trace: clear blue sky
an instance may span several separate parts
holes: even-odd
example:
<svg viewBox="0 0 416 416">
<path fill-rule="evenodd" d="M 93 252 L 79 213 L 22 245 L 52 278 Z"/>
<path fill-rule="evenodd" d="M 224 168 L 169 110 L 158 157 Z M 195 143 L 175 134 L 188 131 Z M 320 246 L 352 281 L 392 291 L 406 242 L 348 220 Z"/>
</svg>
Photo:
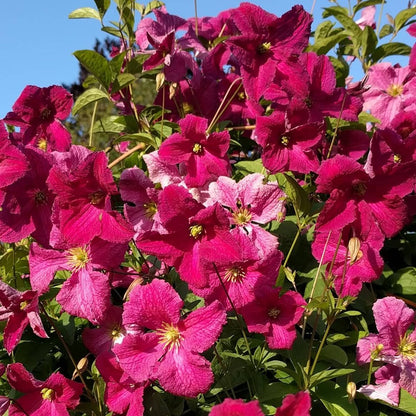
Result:
<svg viewBox="0 0 416 416">
<path fill-rule="evenodd" d="M 68 14 L 73 10 L 80 7 L 94 7 L 94 0 L 16 0 L 12 1 L 0 0 L 0 9 L 1 20 L 0 29 L 0 118 L 4 117 L 18 97 L 25 86 L 30 84 L 45 87 L 53 84 L 70 83 L 76 80 L 78 75 L 78 62 L 72 54 L 75 50 L 92 48 L 96 38 L 102 39 L 106 36 L 100 29 L 100 22 L 88 19 L 68 19 Z M 311 10 L 313 0 L 253 0 L 252 2 L 279 16 L 290 9 L 295 4 L 302 4 L 307 11 Z M 224 9 L 236 7 L 240 4 L 240 0 L 198 0 L 198 16 L 214 16 Z M 166 0 L 166 7 L 169 12 L 185 18 L 194 16 L 194 0 Z M 385 11 L 393 15 L 407 6 L 407 0 L 390 0 L 391 5 L 385 7 Z M 315 21 L 320 19 L 322 8 L 332 5 L 328 0 L 317 0 L 314 13 Z"/>
</svg>

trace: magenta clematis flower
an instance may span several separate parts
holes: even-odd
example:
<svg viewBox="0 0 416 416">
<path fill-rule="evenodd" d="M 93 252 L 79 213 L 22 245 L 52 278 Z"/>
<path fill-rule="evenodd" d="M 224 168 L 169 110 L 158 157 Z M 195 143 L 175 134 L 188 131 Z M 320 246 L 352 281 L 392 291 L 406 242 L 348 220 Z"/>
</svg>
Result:
<svg viewBox="0 0 416 416">
<path fill-rule="evenodd" d="M 123 259 L 128 244 L 116 244 L 95 237 L 89 244 L 82 246 L 67 246 L 64 251 L 48 249 L 43 249 L 35 243 L 31 245 L 29 258 L 30 272 L 30 279 L 32 287 L 42 293 L 47 292 L 50 283 L 54 277 L 56 271 L 61 270 L 71 271 L 71 276 L 63 285 L 56 298 L 65 311 L 73 315 L 85 318 L 97 324 L 103 317 L 110 304 L 110 292 L 109 277 L 100 270 L 110 270 L 119 266 Z"/>
<path fill-rule="evenodd" d="M 143 233 L 136 241 L 137 247 L 145 253 L 154 255 L 171 266 L 175 267 L 183 280 L 197 287 L 205 287 L 208 283 L 208 278 L 205 274 L 201 262 L 201 249 L 206 242 L 217 239 L 220 234 L 229 232 L 229 222 L 225 210 L 218 204 L 205 207 L 196 201 L 185 188 L 175 185 L 170 185 L 160 193 L 158 206 L 161 222 L 166 231 L 162 232 L 150 231 Z"/>
<path fill-rule="evenodd" d="M 354 222 L 345 226 L 343 229 L 321 232 L 317 229 L 315 240 L 312 245 L 312 253 L 319 262 L 322 259 L 323 264 L 331 263 L 331 278 L 335 278 L 334 286 L 340 297 L 349 296 L 357 296 L 361 290 L 363 283 L 373 281 L 380 277 L 383 267 L 383 260 L 379 253 L 384 243 L 384 236 L 372 219 L 370 213 L 365 212 L 358 212 L 358 219 Z"/>
<path fill-rule="evenodd" d="M 108 351 L 99 355 L 96 360 L 96 366 L 106 383 L 104 398 L 109 410 L 117 414 L 122 414 L 126 416 L 142 416 L 144 411 L 143 402 L 143 395 L 145 387 L 149 384 L 148 382 L 137 383 L 123 371 L 113 353 Z"/>
<path fill-rule="evenodd" d="M 0 120 L 0 189 L 12 184 L 26 173 L 29 168 L 27 160 L 25 156 L 17 147 L 13 145 L 9 139 L 8 134 L 2 122 Z"/>
<path fill-rule="evenodd" d="M 406 204 L 402 198 L 413 191 L 414 183 L 414 165 L 410 164 L 399 165 L 389 173 L 381 174 L 371 177 L 358 162 L 343 155 L 338 155 L 323 162 L 318 172 L 317 185 L 317 192 L 330 193 L 330 197 L 327 201 L 317 220 L 317 228 L 321 231 L 328 231 L 334 229 L 340 229 L 360 218 L 359 213 L 369 213 L 369 216 L 365 215 L 360 219 L 368 219 L 375 222 L 385 236 L 390 237 L 402 229 L 408 220 L 408 213 Z M 363 224 L 361 228 L 367 228 Z"/>
<path fill-rule="evenodd" d="M 254 300 L 256 291 L 261 286 L 273 287 L 277 278 L 282 258 L 281 252 L 277 250 L 270 251 L 262 257 L 247 235 L 241 233 L 235 234 L 225 234 L 214 241 L 206 243 L 201 250 L 202 258 L 212 260 L 202 260 L 204 269 L 209 281 L 208 287 L 200 288 L 189 285 L 190 289 L 197 295 L 205 299 L 206 304 L 219 300 L 227 310 L 231 310 L 232 306 L 229 299 L 231 299 L 234 307 L 238 309 Z"/>
<path fill-rule="evenodd" d="M 311 401 L 310 394 L 306 391 L 301 391 L 295 394 L 290 394 L 286 396 L 283 400 L 282 404 L 276 411 L 275 416 L 310 416 Z"/>
<path fill-rule="evenodd" d="M 415 103 L 414 92 L 416 85 L 416 81 L 415 72 L 411 71 L 409 67 L 401 67 L 397 66 L 393 67 L 390 63 L 378 63 L 370 67 L 368 74 L 368 79 L 367 84 L 371 87 L 362 94 L 364 101 L 363 111 L 370 110 L 373 116 L 379 119 L 382 127 L 388 126 L 393 118 L 411 104 Z"/>
<path fill-rule="evenodd" d="M 217 405 L 213 406 L 209 414 L 211 416 L 232 416 L 236 415 L 241 416 L 264 416 L 264 414 L 260 407 L 258 400 L 251 401 L 249 402 L 245 402 L 241 399 L 234 399 L 226 398 L 223 402 Z"/>
<path fill-rule="evenodd" d="M 3 334 L 5 350 L 10 354 L 19 342 L 26 327 L 29 324 L 36 335 L 43 338 L 47 338 L 48 336 L 44 329 L 39 313 L 38 306 L 38 292 L 29 290 L 24 292 L 18 291 L 0 280 L 0 321 L 8 320 Z"/>
<path fill-rule="evenodd" d="M 157 379 L 162 387 L 170 393 L 182 396 L 193 397 L 208 390 L 213 381 L 213 376 L 209 362 L 201 354 L 212 346 L 219 336 L 226 321 L 225 312 L 218 300 L 209 305 L 198 309 L 192 312 L 185 318 L 181 319 L 181 310 L 183 302 L 175 291 L 167 282 L 156 279 L 147 285 L 135 287 L 130 294 L 129 300 L 125 305 L 123 316 L 123 324 L 127 330 L 127 334 L 120 344 L 116 344 L 113 348 L 122 369 L 136 382 L 142 382 Z M 129 333 L 129 327 L 133 332 Z"/>
<path fill-rule="evenodd" d="M 375 302 L 373 306 L 374 318 L 379 334 L 371 334 L 359 340 L 357 346 L 357 361 L 360 365 L 370 362 L 371 359 L 387 363 L 388 364 L 376 371 L 376 384 L 384 385 L 385 396 L 393 400 L 398 404 L 398 387 L 405 389 L 416 398 L 416 367 L 415 363 L 416 355 L 416 330 L 409 331 L 414 323 L 415 313 L 412 309 L 408 308 L 402 300 L 391 297 L 386 297 Z M 365 386 L 363 390 L 365 393 L 371 387 Z M 391 380 L 397 385 L 386 384 Z"/>
<path fill-rule="evenodd" d="M 318 170 L 319 163 L 315 149 L 323 137 L 324 131 L 324 126 L 322 122 L 307 123 L 307 113 L 299 107 L 299 108 L 286 114 L 280 111 L 276 111 L 270 116 L 261 116 L 256 119 L 255 141 L 263 148 L 262 159 L 264 166 L 273 173 L 280 172 L 285 172 L 290 170 L 302 173 L 307 173 Z"/>
<path fill-rule="evenodd" d="M 376 11 L 376 6 L 372 5 L 373 6 L 368 6 L 363 8 L 361 12 L 361 17 L 357 20 L 354 22 L 363 30 L 364 30 L 366 26 L 372 27 L 374 30 L 376 27 L 375 17 Z"/>
<path fill-rule="evenodd" d="M 296 331 L 295 326 L 302 317 L 306 303 L 302 296 L 298 293 L 292 291 L 288 291 L 280 296 L 280 288 L 262 286 L 257 292 L 255 300 L 241 308 L 240 311 L 247 325 L 249 331 L 263 334 L 269 347 L 275 349 L 286 349 L 291 348 L 296 337 Z"/>
<path fill-rule="evenodd" d="M 179 121 L 179 125 L 181 129 L 181 133 L 176 133 L 169 137 L 161 146 L 159 150 L 159 157 L 169 164 L 183 163 L 187 173 L 185 177 L 185 184 L 190 187 L 199 187 L 223 175 L 227 176 L 230 172 L 230 166 L 229 161 L 226 155 L 229 145 L 229 132 L 215 132 L 207 135 L 208 120 L 204 118 L 188 114 L 184 119 Z"/>
<path fill-rule="evenodd" d="M 54 150 L 61 151 L 67 151 L 71 144 L 71 138 L 70 134 L 62 124 L 60 120 L 64 120 L 69 116 L 73 102 L 71 94 L 62 87 L 54 85 L 46 88 L 41 88 L 34 86 L 26 86 L 17 101 L 13 106 L 13 111 L 8 113 L 4 120 L 8 124 L 19 127 L 24 130 L 22 139 L 24 144 L 31 144 L 49 152 Z"/>
<path fill-rule="evenodd" d="M 53 373 L 47 380 L 43 381 L 35 379 L 32 374 L 27 371 L 21 363 L 15 363 L 7 365 L 7 376 L 10 386 L 16 390 L 22 392 L 23 396 L 17 399 L 16 402 L 11 404 L 9 408 L 9 416 L 43 416 L 47 415 L 62 416 L 69 416 L 68 409 L 73 409 L 78 405 L 83 388 L 82 384 L 65 378 L 61 373 Z"/>
<path fill-rule="evenodd" d="M 118 193 L 111 171 L 107 167 L 107 158 L 104 152 L 92 152 L 81 146 L 72 146 L 69 152 L 55 154 L 57 164 L 52 168 L 47 182 L 57 196 L 54 206 L 54 221 L 69 244 L 83 245 L 91 241 L 95 236 L 111 242 L 127 242 L 133 235 L 130 226 L 119 213 L 112 211 L 111 206 L 110 196 Z"/>
<path fill-rule="evenodd" d="M 27 147 L 23 151 L 30 168 L 21 178 L 2 189 L 4 193 L 2 198 L 0 194 L 0 201 L 3 200 L 0 212 L 0 240 L 4 242 L 17 242 L 31 235 L 40 243 L 49 247 L 49 239 L 52 226 L 51 217 L 52 205 L 54 200 L 54 196 L 45 183 L 51 168 L 52 160 L 50 155 L 32 147 Z"/>
</svg>

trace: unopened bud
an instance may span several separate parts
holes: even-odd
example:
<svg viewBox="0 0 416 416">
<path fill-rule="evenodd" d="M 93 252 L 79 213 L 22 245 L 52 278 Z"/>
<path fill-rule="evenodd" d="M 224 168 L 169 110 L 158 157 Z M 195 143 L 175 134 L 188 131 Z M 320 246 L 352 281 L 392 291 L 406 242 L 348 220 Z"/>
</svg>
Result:
<svg viewBox="0 0 416 416">
<path fill-rule="evenodd" d="M 160 89 L 163 85 L 165 81 L 165 74 L 162 72 L 161 72 L 156 75 L 156 91 L 159 91 Z"/>
<path fill-rule="evenodd" d="M 348 400 L 350 403 L 355 399 L 356 393 L 356 384 L 352 381 L 347 384 L 347 388 Z"/>
<path fill-rule="evenodd" d="M 85 372 L 88 367 L 88 356 L 85 356 L 78 361 L 76 368 L 73 373 L 72 377 L 72 381 L 73 380 L 81 374 Z"/>
<path fill-rule="evenodd" d="M 169 87 L 169 99 L 172 99 L 174 96 L 176 92 L 176 90 L 178 86 L 178 84 L 176 83 L 172 83 Z"/>
<path fill-rule="evenodd" d="M 144 280 L 142 277 L 139 277 L 134 280 L 133 280 L 127 289 L 123 297 L 123 300 L 126 301 L 129 299 L 129 296 L 132 290 L 138 285 L 142 285 Z"/>
</svg>

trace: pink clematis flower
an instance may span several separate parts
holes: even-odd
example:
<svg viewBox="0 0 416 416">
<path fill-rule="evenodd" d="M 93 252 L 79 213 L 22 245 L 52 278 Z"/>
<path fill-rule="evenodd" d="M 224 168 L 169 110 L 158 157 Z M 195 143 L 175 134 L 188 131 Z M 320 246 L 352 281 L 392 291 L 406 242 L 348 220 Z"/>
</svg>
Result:
<svg viewBox="0 0 416 416">
<path fill-rule="evenodd" d="M 228 132 L 215 132 L 207 135 L 208 120 L 204 118 L 188 114 L 185 118 L 179 121 L 179 125 L 181 129 L 181 133 L 176 133 L 169 137 L 161 146 L 159 150 L 159 158 L 169 164 L 173 164 L 182 163 L 186 169 L 185 184 L 190 187 L 200 187 L 222 175 L 228 176 L 230 169 L 229 161 L 226 155 L 229 145 L 229 136 Z"/>
<path fill-rule="evenodd" d="M 5 350 L 10 354 L 19 342 L 26 327 L 29 324 L 36 335 L 43 338 L 47 338 L 48 336 L 44 329 L 39 313 L 38 304 L 38 292 L 29 290 L 24 292 L 18 291 L 0 280 L 0 321 L 8 320 L 3 334 Z"/>
<path fill-rule="evenodd" d="M 68 246 L 63 250 L 43 249 L 35 243 L 31 245 L 29 258 L 30 272 L 30 278 L 32 287 L 42 293 L 47 292 L 50 283 L 54 277 L 56 271 L 61 270 L 71 271 L 71 276 L 63 285 L 56 298 L 65 311 L 73 315 L 85 318 L 97 324 L 103 317 L 110 304 L 110 288 L 108 276 L 100 271 L 118 267 L 123 260 L 127 245 L 108 242 L 96 237 L 91 243 L 81 246 Z"/>
<path fill-rule="evenodd" d="M 398 386 L 408 391 L 412 396 L 416 397 L 416 367 L 415 363 L 416 355 L 416 330 L 408 332 L 414 323 L 415 313 L 412 309 L 408 308 L 402 300 L 391 297 L 388 297 L 378 300 L 374 303 L 373 310 L 375 321 L 379 334 L 371 334 L 359 340 L 357 346 L 357 361 L 360 365 L 370 362 L 371 359 L 387 363 L 388 364 L 376 371 L 376 384 L 383 385 L 386 390 L 385 396 L 398 403 Z M 362 392 L 367 392 L 370 386 L 365 386 Z M 393 381 L 395 385 L 387 384 L 389 381 Z M 379 388 L 375 388 L 376 393 Z"/>
<path fill-rule="evenodd" d="M 83 388 L 82 384 L 65 378 L 61 373 L 53 373 L 47 380 L 43 381 L 35 379 L 32 374 L 27 371 L 21 363 L 14 363 L 7 366 L 7 378 L 12 388 L 23 393 L 23 396 L 10 405 L 9 412 L 9 416 L 42 416 L 46 415 L 63 416 L 69 416 L 68 409 L 73 409 L 78 405 Z"/>
<path fill-rule="evenodd" d="M 368 71 L 368 79 L 367 84 L 371 87 L 363 93 L 364 104 L 363 109 L 365 111 L 370 110 L 373 116 L 379 119 L 382 127 L 388 126 L 393 118 L 411 104 L 415 103 L 414 92 L 416 85 L 416 73 L 411 71 L 409 67 L 405 67 L 393 66 L 389 63 L 383 63 L 374 64 Z"/>
<path fill-rule="evenodd" d="M 295 326 L 301 318 L 304 311 L 303 307 L 306 303 L 302 296 L 297 292 L 289 291 L 280 296 L 280 288 L 262 286 L 256 293 L 256 299 L 252 302 L 242 307 L 240 311 L 247 325 L 249 331 L 263 334 L 269 347 L 275 349 L 286 349 L 291 348 L 296 337 L 296 331 Z"/>
<path fill-rule="evenodd" d="M 364 7 L 361 12 L 361 17 L 357 20 L 355 22 L 363 31 L 367 25 L 368 26 L 374 29 L 375 29 L 376 25 L 375 18 L 376 10 L 376 6 L 372 5 L 373 6 Z"/>
<path fill-rule="evenodd" d="M 209 305 L 198 309 L 192 312 L 185 318 L 181 319 L 181 310 L 183 302 L 175 291 L 167 282 L 156 279 L 146 286 L 136 286 L 131 293 L 123 314 L 123 324 L 128 332 L 121 344 L 116 344 L 113 349 L 123 370 L 136 382 L 142 382 L 152 379 L 157 379 L 162 387 L 172 394 L 189 397 L 195 397 L 199 394 L 206 392 L 213 381 L 213 376 L 209 362 L 201 354 L 212 346 L 219 336 L 226 321 L 225 312 L 218 300 Z"/>
<path fill-rule="evenodd" d="M 13 111 L 8 113 L 4 120 L 8 124 L 19 127 L 24 130 L 22 139 L 24 144 L 31 144 L 49 152 L 54 150 L 61 151 L 67 151 L 71 144 L 71 138 L 70 134 L 62 124 L 60 120 L 64 120 L 69 116 L 73 102 L 71 94 L 62 87 L 54 85 L 46 88 L 41 88 L 34 86 L 26 86 L 17 101 L 13 106 Z"/>
<path fill-rule="evenodd" d="M 130 226 L 120 214 L 111 209 L 110 196 L 118 193 L 111 171 L 107 167 L 107 158 L 104 152 L 92 152 L 81 146 L 72 146 L 70 152 L 55 154 L 56 164 L 51 170 L 48 180 L 49 187 L 57 194 L 54 206 L 54 221 L 69 244 L 83 245 L 91 241 L 95 236 L 111 242 L 127 242 L 133 235 Z"/>
<path fill-rule="evenodd" d="M 283 400 L 282 404 L 276 411 L 275 416 L 310 416 L 311 401 L 310 394 L 306 391 L 301 391 L 295 394 L 290 394 L 286 396 Z"/>
</svg>

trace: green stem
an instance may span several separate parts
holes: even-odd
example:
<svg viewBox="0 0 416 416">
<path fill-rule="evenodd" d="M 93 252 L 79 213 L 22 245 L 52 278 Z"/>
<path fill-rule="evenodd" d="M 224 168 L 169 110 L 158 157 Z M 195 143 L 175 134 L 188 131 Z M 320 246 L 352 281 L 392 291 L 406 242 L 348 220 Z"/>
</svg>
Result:
<svg viewBox="0 0 416 416">
<path fill-rule="evenodd" d="M 373 366 L 373 361 L 374 361 L 372 357 L 370 359 L 369 370 L 367 380 L 367 385 L 369 385 L 371 383 L 371 379 Z"/>
<path fill-rule="evenodd" d="M 93 128 L 95 121 L 96 114 L 98 105 L 98 101 L 96 101 L 94 105 L 93 112 L 91 120 L 89 135 L 89 147 L 92 148 L 93 138 Z M 100 88 L 101 90 L 101 87 Z"/>
<path fill-rule="evenodd" d="M 381 28 L 381 22 L 382 16 L 385 0 L 383 0 L 381 4 L 380 11 L 378 18 L 377 27 L 377 37 L 379 37 L 379 35 Z"/>
<path fill-rule="evenodd" d="M 330 329 L 334 320 L 333 318 L 329 319 L 328 317 L 327 325 L 326 329 L 320 344 L 313 363 L 310 372 L 308 373 L 308 377 L 309 376 L 313 375 L 315 368 L 319 358 L 319 356 L 321 352 L 327 337 Z"/>
<path fill-rule="evenodd" d="M 299 227 L 293 241 L 283 264 L 283 267 L 287 267 L 286 266 L 294 248 L 298 239 L 300 235 L 300 230 Z"/>
</svg>

